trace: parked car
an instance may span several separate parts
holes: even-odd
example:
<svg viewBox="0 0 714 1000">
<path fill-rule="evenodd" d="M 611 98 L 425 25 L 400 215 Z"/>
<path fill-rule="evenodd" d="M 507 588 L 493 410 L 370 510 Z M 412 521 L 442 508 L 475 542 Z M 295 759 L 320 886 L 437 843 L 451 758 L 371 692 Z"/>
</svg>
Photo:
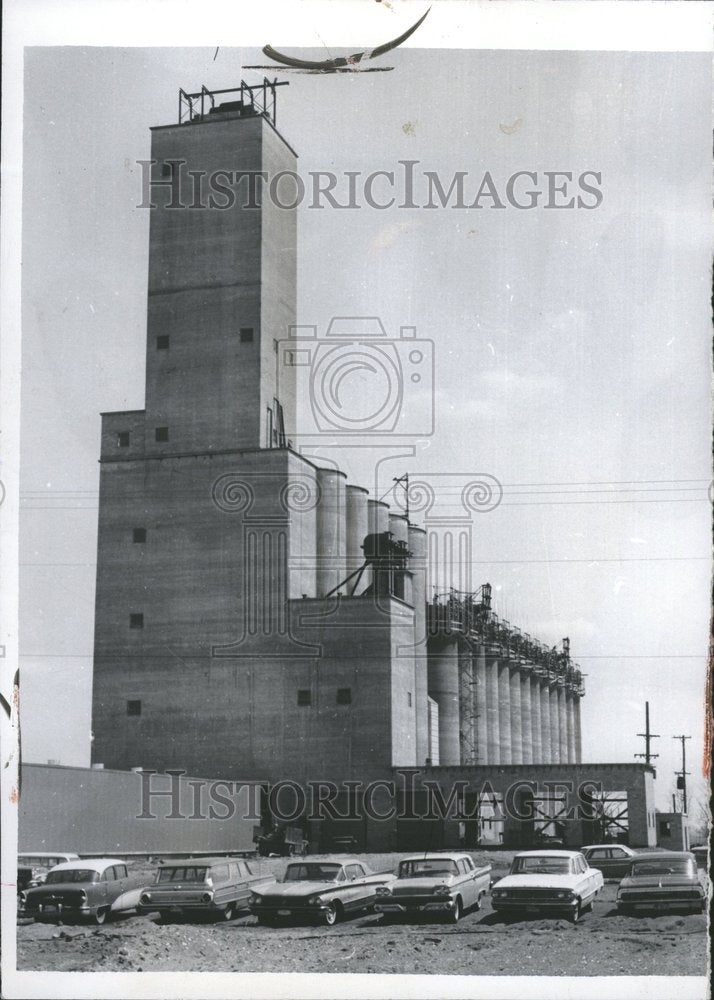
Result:
<svg viewBox="0 0 714 1000">
<path fill-rule="evenodd" d="M 78 855 L 74 853 L 60 852 L 35 852 L 18 854 L 17 889 L 18 893 L 28 888 L 33 887 L 42 883 L 50 869 L 61 863 L 78 859 Z"/>
<path fill-rule="evenodd" d="M 373 908 L 377 886 L 391 883 L 396 878 L 393 873 L 375 873 L 357 859 L 306 861 L 288 863 L 283 879 L 266 887 L 264 891 L 254 892 L 249 899 L 249 907 L 260 923 L 268 924 L 277 922 L 280 918 L 309 917 L 333 926 L 342 917 Z"/>
<path fill-rule="evenodd" d="M 388 885 L 379 886 L 376 891 L 375 911 L 384 914 L 411 914 L 424 913 L 446 916 L 453 922 L 457 922 L 465 910 L 472 908 L 480 909 L 482 898 L 489 891 L 492 865 L 476 866 L 468 853 L 440 853 L 426 856 L 420 855 L 400 861 L 397 879 Z"/>
<path fill-rule="evenodd" d="M 20 897 L 20 914 L 38 919 L 51 918 L 60 921 L 65 918 L 87 917 L 102 925 L 109 914 L 136 909 L 146 877 L 129 873 L 126 863 L 116 859 L 104 858 L 76 860 L 60 864 L 49 871 L 43 884 L 22 893 Z"/>
<path fill-rule="evenodd" d="M 493 910 L 502 912 L 533 913 L 559 913 L 567 915 L 571 921 L 577 922 L 585 909 L 591 909 L 593 901 L 603 888 L 604 880 L 602 871 L 589 867 L 583 853 L 563 850 L 521 852 L 514 857 L 509 873 L 492 888 L 491 894 Z"/>
<path fill-rule="evenodd" d="M 584 856 L 590 867 L 598 869 L 602 872 L 605 879 L 611 878 L 619 880 L 629 874 L 633 858 L 637 856 L 636 852 L 627 846 L 618 844 L 610 844 L 608 845 L 586 845 L 581 848 L 581 852 Z"/>
<path fill-rule="evenodd" d="M 245 908 L 252 891 L 272 882 L 271 878 L 260 877 L 251 863 L 241 859 L 222 857 L 211 857 L 165 861 L 158 870 L 153 886 L 145 888 L 140 897 L 139 912 L 157 912 L 164 918 L 180 914 L 213 914 L 225 920 L 231 919 L 237 910 Z"/>
<path fill-rule="evenodd" d="M 698 867 L 706 870 L 708 867 L 708 851 L 709 849 L 707 845 L 702 845 L 691 848 L 691 852 L 695 857 Z"/>
<path fill-rule="evenodd" d="M 641 855 L 633 861 L 630 875 L 622 880 L 617 895 L 616 904 L 621 913 L 646 910 L 655 911 L 667 911 L 681 909 L 705 913 L 707 903 L 705 890 L 699 879 L 695 856 L 689 852 L 659 852 Z"/>
</svg>

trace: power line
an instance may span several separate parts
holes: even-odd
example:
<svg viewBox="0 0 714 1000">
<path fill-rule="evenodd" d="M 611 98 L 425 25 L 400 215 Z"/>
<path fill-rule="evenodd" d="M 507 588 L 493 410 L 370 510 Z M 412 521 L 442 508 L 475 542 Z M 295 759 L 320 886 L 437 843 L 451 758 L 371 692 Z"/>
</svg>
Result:
<svg viewBox="0 0 714 1000">
<path fill-rule="evenodd" d="M 621 654 L 617 653 L 609 654 L 578 654 L 577 660 L 594 659 L 606 659 L 614 661 L 621 659 L 647 659 L 660 658 L 669 660 L 680 659 L 706 659 L 707 653 L 703 652 L 699 654 Z M 19 653 L 19 658 L 92 658 L 93 654 L 55 653 L 36 653 Z M 139 657 L 164 658 L 169 659 L 176 658 L 153 653 L 149 651 L 139 655 Z M 135 654 L 110 654 L 116 658 L 135 659 Z M 203 654 L 193 658 L 204 658 L 221 660 L 231 658 L 222 656 L 212 657 L 207 657 Z M 360 658 L 350 656 L 345 654 L 346 658 Z"/>
<path fill-rule="evenodd" d="M 704 556 L 656 557 L 602 557 L 592 556 L 583 558 L 531 559 L 518 559 L 506 560 L 490 559 L 474 560 L 467 562 L 456 560 L 450 562 L 450 566 L 503 565 L 560 564 L 641 562 L 702 561 L 710 561 L 710 557 Z M 50 567 L 62 567 L 97 566 L 96 562 L 19 562 L 20 567 L 31 567 L 35 566 Z"/>
</svg>

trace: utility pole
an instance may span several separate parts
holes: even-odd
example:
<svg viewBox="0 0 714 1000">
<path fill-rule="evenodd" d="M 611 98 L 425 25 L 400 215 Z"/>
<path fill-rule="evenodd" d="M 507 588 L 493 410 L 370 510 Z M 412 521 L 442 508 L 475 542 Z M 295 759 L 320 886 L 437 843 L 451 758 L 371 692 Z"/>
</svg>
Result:
<svg viewBox="0 0 714 1000">
<path fill-rule="evenodd" d="M 403 486 L 405 498 L 405 514 L 407 522 L 409 522 L 409 474 L 408 472 L 399 477 L 393 477 L 394 486 L 400 485 Z"/>
<path fill-rule="evenodd" d="M 678 777 L 677 784 L 677 788 L 682 791 L 682 795 L 683 813 L 687 814 L 687 799 L 686 776 L 690 773 L 686 771 L 686 740 L 691 739 L 692 736 L 682 735 L 672 737 L 682 742 L 682 770 L 674 772 Z"/>
<path fill-rule="evenodd" d="M 646 764 L 650 764 L 652 760 L 660 755 L 651 753 L 651 741 L 656 738 L 661 738 L 656 734 L 651 734 L 650 729 L 649 702 L 645 702 L 645 732 L 636 734 L 645 739 L 645 753 L 638 753 L 634 754 L 635 757 L 644 759 Z"/>
</svg>

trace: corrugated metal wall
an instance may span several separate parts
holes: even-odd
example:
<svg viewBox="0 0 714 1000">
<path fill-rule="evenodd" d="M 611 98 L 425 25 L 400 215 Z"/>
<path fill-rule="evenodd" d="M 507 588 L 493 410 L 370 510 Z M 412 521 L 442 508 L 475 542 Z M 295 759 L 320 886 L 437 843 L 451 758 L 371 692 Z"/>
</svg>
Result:
<svg viewBox="0 0 714 1000">
<path fill-rule="evenodd" d="M 22 764 L 18 846 L 20 852 L 57 850 L 89 855 L 246 852 L 255 849 L 252 840 L 254 826 L 259 824 L 260 786 L 254 782 L 229 782 L 156 774 L 33 764 Z"/>
</svg>

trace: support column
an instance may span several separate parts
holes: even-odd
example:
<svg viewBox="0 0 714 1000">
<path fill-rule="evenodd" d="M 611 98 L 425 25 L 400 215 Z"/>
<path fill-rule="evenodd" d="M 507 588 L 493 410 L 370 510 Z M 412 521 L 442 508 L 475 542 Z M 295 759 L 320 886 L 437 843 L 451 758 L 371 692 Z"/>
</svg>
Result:
<svg viewBox="0 0 714 1000">
<path fill-rule="evenodd" d="M 574 720 L 574 699 L 572 693 L 566 690 L 566 710 L 567 732 L 568 763 L 576 763 L 575 741 Z"/>
<path fill-rule="evenodd" d="M 522 745 L 522 762 L 526 764 L 533 763 L 532 714 L 531 697 L 531 683 L 530 668 L 520 670 L 521 693 L 521 723 Z"/>
<path fill-rule="evenodd" d="M 488 753 L 488 716 L 487 693 L 487 665 L 484 645 L 480 644 L 473 649 L 474 661 L 473 667 L 474 673 L 474 701 L 476 741 L 476 764 L 491 763 Z"/>
<path fill-rule="evenodd" d="M 567 722 L 566 691 L 563 686 L 558 686 L 558 693 L 559 736 L 560 742 L 560 763 L 568 763 L 568 745 Z"/>
<path fill-rule="evenodd" d="M 553 762 L 552 753 L 550 718 L 550 705 L 549 682 L 545 680 L 540 687 L 541 725 L 542 763 L 548 764 Z"/>
<path fill-rule="evenodd" d="M 459 670 L 459 713 L 460 761 L 462 765 L 471 765 L 475 763 L 476 749 L 475 741 L 474 710 L 474 677 L 473 672 L 472 649 L 471 644 L 463 642 L 458 652 Z"/>
<path fill-rule="evenodd" d="M 532 762 L 538 764 L 544 763 L 542 746 L 540 682 L 536 675 L 531 675 L 530 680 L 531 721 L 532 743 Z"/>
<path fill-rule="evenodd" d="M 576 696 L 574 703 L 574 719 L 576 763 L 578 764 L 582 763 L 582 744 L 581 721 L 581 710 L 580 697 Z"/>
<path fill-rule="evenodd" d="M 550 684 L 549 689 L 550 727 L 551 749 L 551 763 L 561 763 L 560 748 L 559 716 L 558 703 L 558 690 L 556 684 Z"/>
<path fill-rule="evenodd" d="M 456 766 L 460 765 L 459 712 L 459 669 L 457 641 L 435 645 L 428 655 L 428 694 L 436 701 L 439 711 L 439 754 L 441 766 Z"/>
<path fill-rule="evenodd" d="M 512 763 L 511 748 L 510 692 L 510 671 L 508 662 L 498 662 L 498 694 L 499 728 L 500 764 L 508 764 Z"/>
<path fill-rule="evenodd" d="M 523 758 L 521 703 L 521 683 L 519 666 L 510 668 L 510 724 L 511 746 L 511 764 L 523 764 Z"/>
<path fill-rule="evenodd" d="M 498 660 L 489 654 L 486 658 L 486 686 L 487 706 L 486 710 L 487 720 L 487 764 L 500 763 L 500 724 L 499 701 L 498 668 Z"/>
</svg>

